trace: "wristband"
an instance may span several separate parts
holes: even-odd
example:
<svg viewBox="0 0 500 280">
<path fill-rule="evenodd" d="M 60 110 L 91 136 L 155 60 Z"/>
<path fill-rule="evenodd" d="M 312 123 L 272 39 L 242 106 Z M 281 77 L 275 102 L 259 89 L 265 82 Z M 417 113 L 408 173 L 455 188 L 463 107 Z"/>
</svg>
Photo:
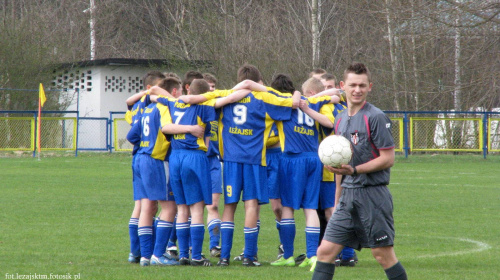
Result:
<svg viewBox="0 0 500 280">
<path fill-rule="evenodd" d="M 353 167 L 353 171 L 352 176 L 354 176 L 358 175 L 358 173 L 356 167 Z"/>
</svg>

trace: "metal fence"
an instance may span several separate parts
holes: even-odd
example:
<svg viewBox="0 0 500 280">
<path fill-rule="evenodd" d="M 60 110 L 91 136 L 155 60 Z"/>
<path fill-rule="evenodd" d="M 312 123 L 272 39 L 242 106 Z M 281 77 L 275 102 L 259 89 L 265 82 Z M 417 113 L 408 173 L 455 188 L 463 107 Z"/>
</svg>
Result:
<svg viewBox="0 0 500 280">
<path fill-rule="evenodd" d="M 482 153 L 485 158 L 490 153 L 500 153 L 500 112 L 449 112 L 437 111 L 433 112 L 385 111 L 393 122 L 392 131 L 396 145 L 395 150 L 407 156 L 413 153 L 461 152 Z M 48 111 L 42 113 L 41 146 L 42 150 L 64 150 L 75 151 L 75 155 L 80 151 L 132 151 L 132 146 L 125 138 L 131 126 L 124 119 L 125 112 L 110 112 L 109 118 L 99 118 L 79 117 L 77 111 Z M 37 111 L 0 111 L 0 151 L 9 151 L 14 150 L 35 152 Z"/>
</svg>

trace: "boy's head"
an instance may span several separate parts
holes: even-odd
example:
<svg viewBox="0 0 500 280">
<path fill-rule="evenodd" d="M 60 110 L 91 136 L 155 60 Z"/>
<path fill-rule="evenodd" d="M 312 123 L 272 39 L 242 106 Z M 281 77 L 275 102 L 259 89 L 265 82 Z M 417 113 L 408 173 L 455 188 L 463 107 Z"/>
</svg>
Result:
<svg viewBox="0 0 500 280">
<path fill-rule="evenodd" d="M 174 77 L 168 77 L 164 79 L 163 79 L 159 82 L 158 86 L 167 91 L 173 96 L 176 98 L 180 96 L 182 94 L 181 81 L 178 79 Z"/>
<path fill-rule="evenodd" d="M 294 94 L 295 90 L 293 83 L 291 79 L 288 75 L 284 74 L 277 74 L 274 78 L 271 84 L 271 87 L 283 93 L 290 93 Z"/>
<path fill-rule="evenodd" d="M 253 81 L 259 83 L 263 84 L 263 78 L 259 70 L 253 65 L 247 64 L 245 64 L 239 68 L 237 74 L 237 79 L 238 83 L 248 79 Z"/>
<path fill-rule="evenodd" d="M 173 77 L 179 79 L 177 80 L 181 80 L 181 79 L 176 73 L 172 72 L 165 72 L 163 73 L 166 79 L 168 77 Z"/>
<path fill-rule="evenodd" d="M 302 87 L 302 91 L 305 96 L 308 97 L 312 96 L 322 91 L 324 91 L 325 87 L 324 87 L 322 82 L 319 79 L 311 77 L 303 83 Z"/>
<path fill-rule="evenodd" d="M 184 76 L 184 81 L 183 79 L 182 84 L 183 94 L 187 95 L 188 94 L 189 94 L 191 82 L 195 79 L 203 79 L 203 75 L 199 72 L 197 71 L 191 70 L 187 72 L 186 72 Z"/>
<path fill-rule="evenodd" d="M 332 74 L 326 73 L 321 76 L 320 80 L 323 84 L 325 88 L 325 89 L 329 89 L 336 88 L 336 77 Z"/>
<path fill-rule="evenodd" d="M 321 68 L 315 68 L 317 69 L 313 69 L 309 74 L 310 79 L 312 77 L 319 79 L 321 78 L 321 76 L 327 73 L 327 71 Z"/>
<path fill-rule="evenodd" d="M 195 79 L 191 82 L 190 89 L 190 95 L 199 95 L 210 91 L 210 86 L 206 80 L 202 79 Z"/>
<path fill-rule="evenodd" d="M 208 83 L 210 87 L 210 91 L 214 91 L 216 87 L 217 81 L 216 77 L 213 75 L 209 73 L 204 73 L 203 75 L 203 79 Z"/>
<path fill-rule="evenodd" d="M 160 80 L 165 78 L 165 75 L 159 71 L 153 70 L 153 71 L 146 72 L 148 73 L 143 77 L 143 84 L 146 90 L 153 86 L 157 85 Z"/>
</svg>

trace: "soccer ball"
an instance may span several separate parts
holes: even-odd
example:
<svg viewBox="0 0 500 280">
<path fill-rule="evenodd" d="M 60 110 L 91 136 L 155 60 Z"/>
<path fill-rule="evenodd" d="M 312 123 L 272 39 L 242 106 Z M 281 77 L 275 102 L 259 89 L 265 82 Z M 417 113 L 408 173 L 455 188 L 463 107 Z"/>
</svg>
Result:
<svg viewBox="0 0 500 280">
<path fill-rule="evenodd" d="M 318 154 L 321 161 L 324 165 L 335 167 L 339 167 L 344 164 L 348 164 L 352 157 L 352 153 L 351 144 L 349 140 L 342 136 L 338 135 L 330 135 L 323 140 L 319 145 Z"/>
</svg>

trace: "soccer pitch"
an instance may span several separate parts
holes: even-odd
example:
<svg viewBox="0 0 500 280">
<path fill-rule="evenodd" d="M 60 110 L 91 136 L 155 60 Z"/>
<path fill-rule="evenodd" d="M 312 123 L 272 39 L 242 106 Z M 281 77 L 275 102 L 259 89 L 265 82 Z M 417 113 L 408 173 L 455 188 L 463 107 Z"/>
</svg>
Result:
<svg viewBox="0 0 500 280">
<path fill-rule="evenodd" d="M 310 279 L 312 274 L 307 269 L 296 267 L 272 267 L 268 264 L 275 259 L 279 242 L 273 214 L 269 205 L 262 207 L 259 243 L 259 260 L 263 263 L 262 267 L 247 268 L 234 261 L 229 267 L 141 267 L 126 262 L 129 251 L 128 222 L 133 207 L 131 179 L 131 155 L 122 153 L 81 153 L 76 159 L 73 154 L 44 157 L 39 161 L 35 158 L 5 154 L 0 156 L 0 279 L 20 279 L 25 276 L 59 279 L 288 279 Z M 500 155 L 491 155 L 486 159 L 476 155 L 425 155 L 406 158 L 398 156 L 393 168 L 390 188 L 395 205 L 396 253 L 407 271 L 409 279 L 500 279 Z M 341 267 L 336 269 L 335 279 L 386 279 L 384 272 L 371 255 L 368 249 L 357 252 L 360 261 L 355 268 Z M 243 247 L 243 205 L 237 211 L 232 257 L 238 255 Z M 302 211 L 296 211 L 297 234 L 295 244 L 295 256 L 305 252 L 304 218 Z M 208 232 L 206 232 L 203 251 L 208 255 Z M 217 259 L 210 258 L 215 266 Z"/>
</svg>

